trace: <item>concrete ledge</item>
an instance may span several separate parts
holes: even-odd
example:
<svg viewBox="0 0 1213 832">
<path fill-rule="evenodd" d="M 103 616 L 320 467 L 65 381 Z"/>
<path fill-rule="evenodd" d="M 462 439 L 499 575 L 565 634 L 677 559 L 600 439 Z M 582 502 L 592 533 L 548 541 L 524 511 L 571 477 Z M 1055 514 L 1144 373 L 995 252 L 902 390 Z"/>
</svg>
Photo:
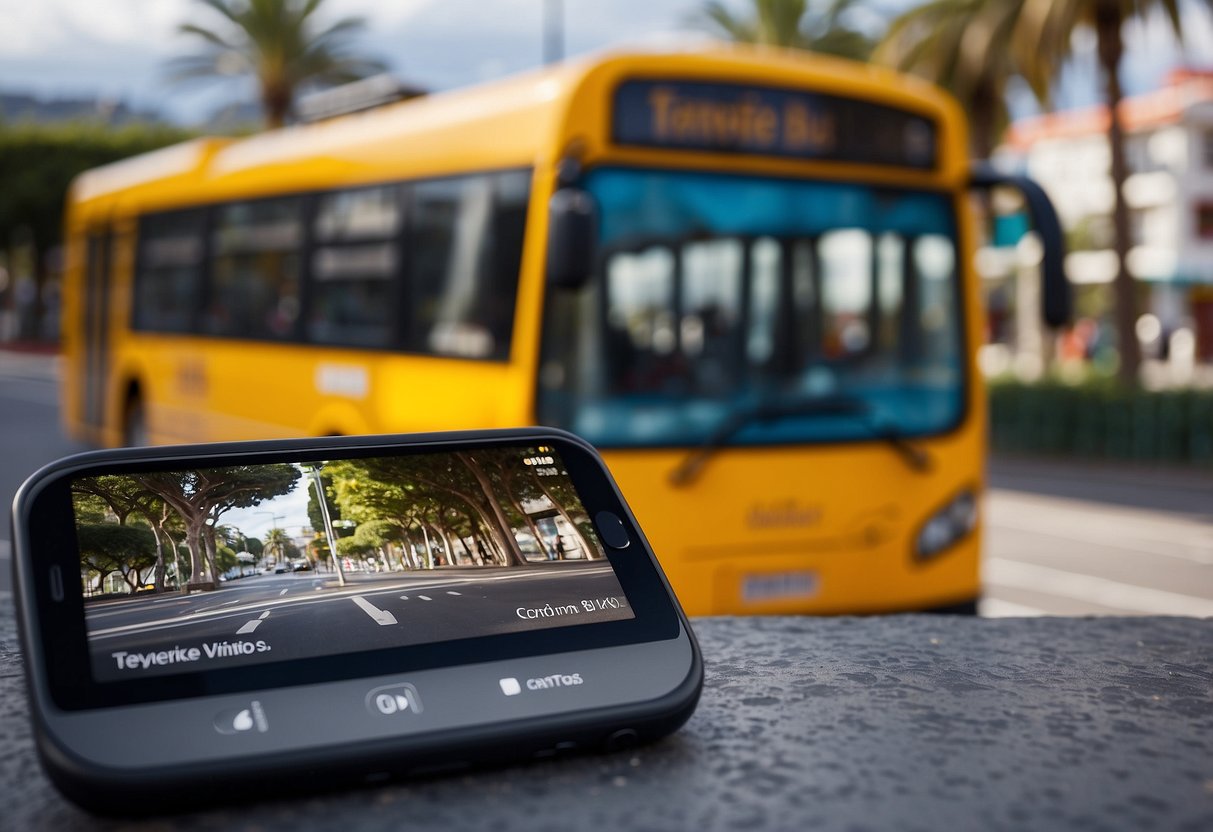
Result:
<svg viewBox="0 0 1213 832">
<path fill-rule="evenodd" d="M 694 622 L 708 666 L 701 707 L 682 732 L 655 746 L 609 756 L 585 757 L 297 800 L 268 799 L 263 805 L 162 819 L 146 826 L 153 829 L 366 830 L 597 830 L 872 829 L 941 830 L 996 829 L 1213 830 L 1213 620 L 1167 618 L 1065 619 L 977 619 L 893 616 L 866 618 L 701 619 Z M 95 820 L 62 800 L 39 770 L 32 746 L 10 603 L 0 607 L 0 827 L 19 831 L 143 827 Z"/>
</svg>

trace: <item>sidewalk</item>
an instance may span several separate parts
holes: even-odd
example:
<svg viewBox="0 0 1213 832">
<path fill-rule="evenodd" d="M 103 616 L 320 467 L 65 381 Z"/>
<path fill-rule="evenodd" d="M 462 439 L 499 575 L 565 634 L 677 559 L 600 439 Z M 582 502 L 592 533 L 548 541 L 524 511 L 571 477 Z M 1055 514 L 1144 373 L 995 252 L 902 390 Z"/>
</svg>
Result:
<svg viewBox="0 0 1213 832">
<path fill-rule="evenodd" d="M 1024 457 L 996 455 L 991 457 L 988 467 L 988 484 L 991 488 L 1032 493 L 1203 517 L 1213 521 L 1213 471 L 1191 467 L 1054 457 Z"/>
<path fill-rule="evenodd" d="M 11 344 L 0 344 L 0 378 L 16 378 L 39 381 L 58 381 L 63 360 L 57 350 L 13 349 Z"/>
</svg>

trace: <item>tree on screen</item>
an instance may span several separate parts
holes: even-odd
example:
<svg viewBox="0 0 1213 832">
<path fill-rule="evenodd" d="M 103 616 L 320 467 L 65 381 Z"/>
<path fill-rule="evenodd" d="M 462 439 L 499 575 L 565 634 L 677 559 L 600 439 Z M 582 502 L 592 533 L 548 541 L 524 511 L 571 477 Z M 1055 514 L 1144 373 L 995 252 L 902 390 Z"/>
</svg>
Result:
<svg viewBox="0 0 1213 832">
<path fill-rule="evenodd" d="M 265 500 L 284 495 L 293 490 L 301 475 L 298 469 L 288 464 L 237 466 L 177 472 L 153 472 L 132 476 L 150 491 L 159 496 L 179 514 L 185 525 L 185 538 L 190 558 L 190 583 L 197 588 L 216 588 L 216 543 L 214 526 L 223 513 L 232 509 L 256 506 Z"/>
<path fill-rule="evenodd" d="M 282 127 L 291 111 L 297 94 L 302 87 L 346 83 L 383 71 L 385 66 L 378 60 L 358 56 L 352 49 L 350 38 L 366 25 L 362 17 L 344 17 L 326 25 L 317 19 L 325 0 L 198 0 L 198 4 L 209 10 L 209 21 L 184 23 L 177 30 L 202 46 L 201 52 L 175 59 L 170 66 L 172 77 L 178 80 L 229 78 L 240 75 L 253 76 L 258 84 L 260 100 L 268 128 Z"/>
<path fill-rule="evenodd" d="M 82 565 L 104 576 L 116 572 L 120 574 L 132 594 L 140 588 L 142 574 L 156 564 L 157 558 L 155 538 L 149 529 L 108 523 L 77 525 L 77 540 Z"/>
<path fill-rule="evenodd" d="M 276 562 L 280 563 L 286 558 L 286 547 L 291 541 L 285 530 L 278 528 L 272 528 L 266 533 L 264 543 L 263 552 L 267 557 L 272 557 Z"/>
<path fill-rule="evenodd" d="M 425 549 L 432 534 L 452 559 L 456 548 L 449 536 L 463 517 L 469 521 L 466 536 L 472 540 L 473 560 L 498 560 L 505 565 L 524 565 L 526 561 L 486 473 L 466 454 L 453 454 L 448 456 L 423 455 L 343 461 L 330 464 L 326 470 L 333 476 L 334 492 L 346 518 L 359 522 L 380 519 L 394 520 L 405 530 L 416 529 Z M 447 540 L 443 540 L 443 526 L 447 529 Z"/>
<path fill-rule="evenodd" d="M 175 553 L 175 545 L 171 532 L 171 513 L 160 498 L 131 477 L 120 475 L 105 475 L 80 479 L 73 482 L 72 489 L 78 512 L 89 505 L 88 500 L 94 500 L 105 506 L 120 526 L 125 526 L 132 516 L 139 518 L 149 526 L 155 540 L 155 556 L 154 587 L 157 592 L 164 592 L 166 579 L 166 553 Z"/>
</svg>

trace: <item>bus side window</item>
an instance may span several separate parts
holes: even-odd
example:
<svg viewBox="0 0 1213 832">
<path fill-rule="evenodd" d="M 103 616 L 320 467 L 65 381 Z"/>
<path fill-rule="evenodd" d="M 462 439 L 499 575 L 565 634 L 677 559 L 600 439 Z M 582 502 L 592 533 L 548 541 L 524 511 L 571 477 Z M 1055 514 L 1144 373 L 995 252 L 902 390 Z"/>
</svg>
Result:
<svg viewBox="0 0 1213 832">
<path fill-rule="evenodd" d="M 139 220 L 137 270 L 134 295 L 133 328 L 145 331 L 173 333 L 186 333 L 192 330 L 200 296 L 204 250 L 205 214 L 201 209 L 162 214 L 148 215 Z"/>
<path fill-rule="evenodd" d="M 521 259 L 526 207 L 529 194 L 529 171 L 513 171 L 415 183 L 411 188 L 412 223 L 408 251 L 411 308 L 409 316 L 417 328 L 406 337 L 406 346 L 434 354 L 471 358 L 501 360 L 508 358 Z"/>
<path fill-rule="evenodd" d="M 302 197 L 276 199 L 223 205 L 217 213 L 213 238 L 213 260 L 209 293 L 203 320 L 203 332 L 227 337 L 284 340 L 295 338 L 300 307 L 300 253 L 303 235 Z"/>
<path fill-rule="evenodd" d="M 368 347 L 389 347 L 394 344 L 397 300 L 400 287 L 400 251 L 399 238 L 403 217 L 400 186 L 388 185 L 322 194 L 317 201 L 305 325 L 306 338 L 311 343 Z"/>
</svg>

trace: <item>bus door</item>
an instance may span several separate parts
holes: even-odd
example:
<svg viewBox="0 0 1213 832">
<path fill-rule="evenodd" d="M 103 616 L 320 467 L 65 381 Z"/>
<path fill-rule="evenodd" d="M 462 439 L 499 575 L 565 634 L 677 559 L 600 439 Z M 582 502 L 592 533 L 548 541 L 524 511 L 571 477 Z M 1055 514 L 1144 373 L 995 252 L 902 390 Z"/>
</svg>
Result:
<svg viewBox="0 0 1213 832">
<path fill-rule="evenodd" d="M 82 316 L 82 353 L 84 357 L 81 379 L 81 421 L 91 429 L 100 432 L 105 426 L 106 393 L 110 359 L 109 305 L 113 240 L 112 228 L 93 229 L 87 237 Z"/>
</svg>

